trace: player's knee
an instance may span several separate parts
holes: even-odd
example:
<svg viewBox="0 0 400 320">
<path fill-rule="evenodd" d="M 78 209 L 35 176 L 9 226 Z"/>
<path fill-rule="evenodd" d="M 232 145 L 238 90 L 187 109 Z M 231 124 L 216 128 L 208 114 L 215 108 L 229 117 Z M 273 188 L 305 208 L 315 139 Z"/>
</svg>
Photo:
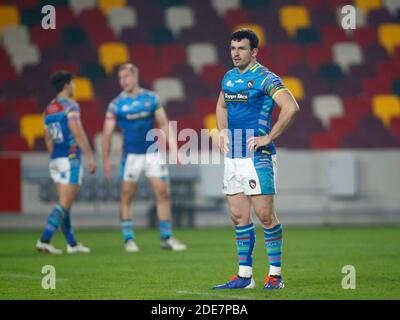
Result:
<svg viewBox="0 0 400 320">
<path fill-rule="evenodd" d="M 158 201 L 165 202 L 170 200 L 170 194 L 168 188 L 169 187 L 161 187 L 156 190 L 156 197 Z"/>
<path fill-rule="evenodd" d="M 265 214 L 260 217 L 260 221 L 265 228 L 271 228 L 273 227 L 277 224 L 277 220 L 275 215 L 273 214 Z"/>
</svg>

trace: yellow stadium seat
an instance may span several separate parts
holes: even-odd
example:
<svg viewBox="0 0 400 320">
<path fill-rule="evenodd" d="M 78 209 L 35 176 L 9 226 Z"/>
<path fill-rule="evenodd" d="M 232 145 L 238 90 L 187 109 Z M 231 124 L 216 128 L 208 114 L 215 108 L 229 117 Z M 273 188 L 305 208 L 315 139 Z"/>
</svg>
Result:
<svg viewBox="0 0 400 320">
<path fill-rule="evenodd" d="M 33 149 L 34 148 L 35 138 L 39 138 L 44 136 L 44 127 L 43 116 L 40 114 L 25 114 L 20 120 L 20 132 L 23 138 L 27 141 L 29 148 Z"/>
<path fill-rule="evenodd" d="M 78 77 L 73 80 L 74 82 L 75 90 L 74 99 L 78 101 L 87 100 L 91 100 L 93 97 L 93 89 L 91 81 L 87 78 L 82 77 Z"/>
<path fill-rule="evenodd" d="M 396 47 L 400 45 L 400 24 L 390 23 L 386 23 L 388 24 L 383 24 L 378 27 L 378 40 L 382 46 L 384 46 L 389 53 L 392 54 L 394 53 Z"/>
<path fill-rule="evenodd" d="M 303 85 L 300 79 L 299 79 L 295 77 L 282 77 L 281 79 L 284 85 L 290 90 L 294 97 L 298 100 L 302 100 L 305 98 L 305 94 Z"/>
<path fill-rule="evenodd" d="M 310 16 L 308 11 L 305 7 L 299 6 L 284 6 L 279 10 L 280 22 L 281 26 L 285 29 L 290 37 L 295 36 L 297 29 L 302 28 L 306 28 L 311 26 L 311 21 Z"/>
<path fill-rule="evenodd" d="M 386 94 L 388 95 L 377 95 L 373 97 L 372 104 L 372 111 L 374 115 L 382 120 L 384 126 L 389 127 L 390 125 L 390 120 L 394 117 L 400 117 L 400 99 L 395 95 Z"/>
<path fill-rule="evenodd" d="M 9 26 L 16 26 L 20 24 L 20 17 L 19 12 L 17 7 L 8 5 L 0 5 L 0 33 L 2 33 L 5 28 Z"/>
<path fill-rule="evenodd" d="M 126 0 L 99 0 L 98 3 L 99 8 L 102 10 L 105 15 L 106 15 L 114 8 L 118 8 L 127 6 L 126 5 Z"/>
<path fill-rule="evenodd" d="M 259 47 L 264 46 L 266 43 L 266 38 L 264 30 L 260 25 L 256 24 L 241 24 L 236 26 L 235 26 L 233 31 L 237 31 L 238 29 L 242 29 L 244 28 L 253 30 L 255 32 L 259 39 Z"/>
<path fill-rule="evenodd" d="M 381 0 L 354 0 L 354 3 L 356 7 L 360 9 L 366 14 L 368 14 L 370 10 L 380 9 L 382 5 L 381 2 Z"/>
<path fill-rule="evenodd" d="M 217 141 L 218 137 L 217 122 L 216 115 L 213 113 L 212 113 L 205 115 L 203 125 L 204 123 L 204 128 L 210 130 L 210 132 L 209 132 L 213 142 L 216 144 L 217 144 L 218 140 Z"/>
<path fill-rule="evenodd" d="M 121 64 L 129 62 L 130 58 L 128 49 L 126 45 L 118 43 L 106 43 L 100 46 L 99 53 L 99 58 L 100 62 L 104 67 L 107 73 L 111 73 L 114 67 Z"/>
</svg>

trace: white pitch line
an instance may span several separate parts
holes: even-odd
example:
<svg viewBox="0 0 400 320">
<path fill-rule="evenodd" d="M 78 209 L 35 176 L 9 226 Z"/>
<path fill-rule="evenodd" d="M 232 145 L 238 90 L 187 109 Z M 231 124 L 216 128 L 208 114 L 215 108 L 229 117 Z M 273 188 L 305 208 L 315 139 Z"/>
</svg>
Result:
<svg viewBox="0 0 400 320">
<path fill-rule="evenodd" d="M 219 294 L 206 292 L 195 292 L 182 290 L 180 291 L 173 291 L 176 293 L 181 294 L 200 295 L 207 295 L 217 297 L 230 298 L 243 299 L 248 300 L 252 300 L 252 298 L 246 296 L 228 295 Z"/>
<path fill-rule="evenodd" d="M 13 274 L 0 274 L 0 277 L 7 277 L 23 279 L 36 280 L 42 280 L 42 277 L 29 275 L 25 274 L 15 274 L 11 273 Z M 56 281 L 59 282 L 69 281 L 68 280 L 67 278 L 60 278 L 56 277 Z"/>
</svg>

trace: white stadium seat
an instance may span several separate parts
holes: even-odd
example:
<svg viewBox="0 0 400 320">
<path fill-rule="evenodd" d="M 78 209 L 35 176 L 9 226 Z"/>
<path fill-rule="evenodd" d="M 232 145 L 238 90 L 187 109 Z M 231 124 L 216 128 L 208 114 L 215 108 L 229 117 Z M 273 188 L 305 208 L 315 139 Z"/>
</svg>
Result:
<svg viewBox="0 0 400 320">
<path fill-rule="evenodd" d="M 12 52 L 14 51 L 12 47 L 17 47 L 21 45 L 28 45 L 30 42 L 30 37 L 29 32 L 27 27 L 22 25 L 18 25 L 20 26 L 12 26 L 5 28 L 3 36 L 3 44 L 7 51 Z"/>
<path fill-rule="evenodd" d="M 159 95 L 161 100 L 161 104 L 164 105 L 170 100 L 183 100 L 184 96 L 184 90 L 183 85 L 181 80 L 177 78 L 158 78 L 154 83 L 153 88 Z"/>
<path fill-rule="evenodd" d="M 398 0 L 383 0 L 383 4 L 382 2 L 383 7 L 386 7 L 390 13 L 394 16 L 397 14 L 398 10 L 400 10 L 400 1 Z"/>
<path fill-rule="evenodd" d="M 187 52 L 188 62 L 193 68 L 197 73 L 200 73 L 204 65 L 212 64 L 216 64 L 218 61 L 217 51 L 214 45 L 209 43 L 192 43 L 187 48 Z"/>
<path fill-rule="evenodd" d="M 341 67 L 344 72 L 348 71 L 351 65 L 360 64 L 364 63 L 364 59 L 362 51 L 360 47 L 357 43 L 345 42 L 340 43 L 335 43 L 332 49 L 333 60 Z"/>
<path fill-rule="evenodd" d="M 69 0 L 69 5 L 77 16 L 79 14 L 84 10 L 87 9 L 91 9 L 96 7 L 96 0 Z"/>
<path fill-rule="evenodd" d="M 109 11 L 108 16 L 108 22 L 110 26 L 118 36 L 124 28 L 133 28 L 138 25 L 138 20 L 136 10 L 132 7 L 115 7 Z"/>
<path fill-rule="evenodd" d="M 166 25 L 172 30 L 173 34 L 177 37 L 180 33 L 182 29 L 186 28 L 190 28 L 195 26 L 195 19 L 193 10 L 189 7 L 185 6 L 171 6 L 166 10 L 165 15 Z"/>
<path fill-rule="evenodd" d="M 214 9 L 222 16 L 224 16 L 225 12 L 226 12 L 231 9 L 235 9 L 240 7 L 240 0 L 212 0 L 211 4 Z"/>
<path fill-rule="evenodd" d="M 314 116 L 321 120 L 322 124 L 327 128 L 328 128 L 331 117 L 336 117 L 344 115 L 344 109 L 342 101 L 340 97 L 336 95 L 320 95 L 314 97 L 312 101 L 312 109 Z"/>
<path fill-rule="evenodd" d="M 11 57 L 13 64 L 19 74 L 22 70 L 25 65 L 36 65 L 40 63 L 40 55 L 36 45 L 30 44 L 23 44 L 19 45 L 12 48 Z"/>
</svg>

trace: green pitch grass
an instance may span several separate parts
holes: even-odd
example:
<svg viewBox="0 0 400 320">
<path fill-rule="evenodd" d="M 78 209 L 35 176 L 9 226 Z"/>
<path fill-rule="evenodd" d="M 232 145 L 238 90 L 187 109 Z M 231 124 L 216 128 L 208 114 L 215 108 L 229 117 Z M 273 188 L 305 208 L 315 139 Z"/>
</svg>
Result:
<svg viewBox="0 0 400 320">
<path fill-rule="evenodd" d="M 0 232 L 0 299 L 178 299 L 214 299 L 244 300 L 250 299 L 400 299 L 400 227 L 395 227 L 376 228 L 284 228 L 284 277 L 286 288 L 279 291 L 267 292 L 262 289 L 264 274 L 268 270 L 261 228 L 257 229 L 257 243 L 254 255 L 254 276 L 257 288 L 252 290 L 214 291 L 210 287 L 224 282 L 237 271 L 236 249 L 233 242 L 234 233 L 232 229 L 175 230 L 175 236 L 188 244 L 189 250 L 185 252 L 162 251 L 159 247 L 158 230 L 137 230 L 137 237 L 141 252 L 128 254 L 123 251 L 120 233 L 116 230 L 77 231 L 77 239 L 93 248 L 90 255 L 66 255 L 63 236 L 59 232 L 53 241 L 56 246 L 64 249 L 63 256 L 54 256 L 35 252 L 34 247 L 40 231 Z M 55 266 L 57 281 L 55 290 L 44 290 L 41 286 L 43 276 L 41 270 L 44 265 Z M 344 265 L 353 265 L 356 270 L 356 290 L 344 290 L 341 285 L 344 276 L 341 272 Z"/>
</svg>

